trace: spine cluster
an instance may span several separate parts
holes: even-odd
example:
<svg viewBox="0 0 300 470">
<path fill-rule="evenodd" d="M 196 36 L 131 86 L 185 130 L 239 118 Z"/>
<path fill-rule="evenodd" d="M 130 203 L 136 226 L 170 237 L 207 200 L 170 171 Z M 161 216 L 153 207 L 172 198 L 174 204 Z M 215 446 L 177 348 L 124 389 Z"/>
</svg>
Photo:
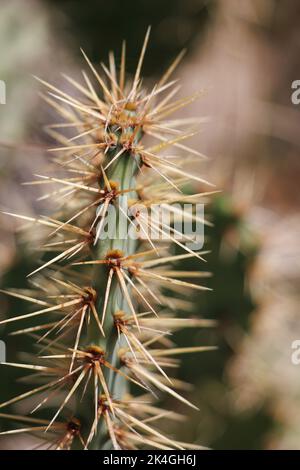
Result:
<svg viewBox="0 0 300 470">
<path fill-rule="evenodd" d="M 90 74 L 83 72 L 82 82 L 65 77 L 76 93 L 72 95 L 42 81 L 47 90 L 44 99 L 59 114 L 58 122 L 48 127 L 48 132 L 59 144 L 49 151 L 54 154 L 54 175 L 40 176 L 29 184 L 41 184 L 48 188 L 44 198 L 53 201 L 57 209 L 51 217 L 35 218 L 9 213 L 14 216 L 33 223 L 41 237 L 44 256 L 40 266 L 28 276 L 33 285 L 32 295 L 11 289 L 5 293 L 35 304 L 36 309 L 24 315 L 11 317 L 0 323 L 28 321 L 27 328 L 13 331 L 13 335 L 31 335 L 39 351 L 29 363 L 5 363 L 5 365 L 27 369 L 34 386 L 24 393 L 0 405 L 1 409 L 25 399 L 29 411 L 48 413 L 50 419 L 41 419 L 32 415 L 11 415 L 2 413 L 0 417 L 18 422 L 17 428 L 4 433 L 9 434 L 29 432 L 39 436 L 42 447 L 57 449 L 129 449 L 148 448 L 167 449 L 198 448 L 194 445 L 178 442 L 160 431 L 157 423 L 160 419 L 183 420 L 182 414 L 160 408 L 156 403 L 161 394 L 168 394 L 185 405 L 197 408 L 183 396 L 187 385 L 169 374 L 178 366 L 178 355 L 211 349 L 203 346 L 179 348 L 173 343 L 172 332 L 182 328 L 212 327 L 213 322 L 199 318 L 176 317 L 176 311 L 189 312 L 191 289 L 204 290 L 197 280 L 208 274 L 202 271 L 176 270 L 177 261 L 198 257 L 201 264 L 205 252 L 189 248 L 194 236 L 178 231 L 176 223 L 184 214 L 184 202 L 203 203 L 211 192 L 204 188 L 210 184 L 186 168 L 188 163 L 195 163 L 202 155 L 184 143 L 194 133 L 189 128 L 197 120 L 172 118 L 172 114 L 196 99 L 199 94 L 183 99 L 174 99 L 179 87 L 170 77 L 182 55 L 177 58 L 149 93 L 142 84 L 140 74 L 149 36 L 148 29 L 134 76 L 126 81 L 126 51 L 123 43 L 119 71 L 116 66 L 114 54 L 110 53 L 108 66 L 102 64 L 103 76 L 99 73 L 84 53 Z M 172 216 L 168 218 L 158 211 L 157 217 L 147 217 L 147 210 L 162 205 Z M 202 191 L 185 195 L 183 189 L 194 181 Z M 208 223 L 192 211 L 188 214 L 192 222 Z"/>
</svg>

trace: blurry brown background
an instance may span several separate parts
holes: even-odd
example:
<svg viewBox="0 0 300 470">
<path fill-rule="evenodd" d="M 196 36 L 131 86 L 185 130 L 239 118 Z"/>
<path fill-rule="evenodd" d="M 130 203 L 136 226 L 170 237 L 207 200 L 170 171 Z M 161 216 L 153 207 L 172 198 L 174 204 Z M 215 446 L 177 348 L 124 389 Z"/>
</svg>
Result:
<svg viewBox="0 0 300 470">
<path fill-rule="evenodd" d="M 182 81 L 181 95 L 188 95 L 200 89 L 207 90 L 202 98 L 185 111 L 185 115 L 206 117 L 199 134 L 191 143 L 210 158 L 207 164 L 199 163 L 199 170 L 222 191 L 207 208 L 216 225 L 208 232 L 209 266 L 214 275 L 209 282 L 214 292 L 195 298 L 195 312 L 219 320 L 217 331 L 196 333 L 193 339 L 184 331 L 177 335 L 178 342 L 218 344 L 219 352 L 184 358 L 179 377 L 197 385 L 190 396 L 200 409 L 200 413 L 191 415 L 186 423 L 172 432 L 181 440 L 194 441 L 218 449 L 300 448 L 300 366 L 291 364 L 292 342 L 300 337 L 299 304 L 300 250 L 299 245 L 300 107 L 291 102 L 292 82 L 300 78 L 300 5 L 298 1 L 260 0 L 137 0 L 125 1 L 25 0 L 2 0 L 0 8 L 0 79 L 5 81 L 7 89 L 6 104 L 0 106 L 0 209 L 27 214 L 43 212 L 44 204 L 36 200 L 41 194 L 20 185 L 47 164 L 46 150 L 50 139 L 43 133 L 43 125 L 54 119 L 38 97 L 40 88 L 32 73 L 61 86 L 61 71 L 76 76 L 84 65 L 79 52 L 81 46 L 96 63 L 106 59 L 109 50 L 120 51 L 121 40 L 127 39 L 129 72 L 133 70 L 147 25 L 153 25 L 144 71 L 147 80 L 154 80 L 182 48 L 187 47 L 188 51 L 176 74 Z M 30 245 L 14 232 L 18 224 L 0 214 L 0 287 L 26 287 L 25 277 L 34 261 Z M 22 385 L 15 382 L 22 374 L 1 370 L 1 401 Z M 8 359 L 14 361 L 17 350 L 27 351 L 31 343 L 25 339 L 16 343 L 8 336 L 9 330 L 1 329 L 0 338 L 6 341 Z M 9 312 L 22 312 L 24 305 L 1 296 L 0 318 Z M 0 448 L 8 444 L 1 440 Z"/>
</svg>

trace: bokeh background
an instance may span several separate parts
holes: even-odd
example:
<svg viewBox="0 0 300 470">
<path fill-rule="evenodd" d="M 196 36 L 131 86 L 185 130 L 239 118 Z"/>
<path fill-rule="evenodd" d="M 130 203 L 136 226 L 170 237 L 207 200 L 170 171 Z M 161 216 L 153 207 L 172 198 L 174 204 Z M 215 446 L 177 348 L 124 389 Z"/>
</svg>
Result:
<svg viewBox="0 0 300 470">
<path fill-rule="evenodd" d="M 206 89 L 203 97 L 184 112 L 186 116 L 200 116 L 205 118 L 199 134 L 192 142 L 197 149 L 210 157 L 207 163 L 200 162 L 198 170 L 221 190 L 206 209 L 215 226 L 207 231 L 208 265 L 213 274 L 207 283 L 214 291 L 196 296 L 194 314 L 217 320 L 219 326 L 215 330 L 191 334 L 189 330 L 177 334 L 178 344 L 218 344 L 219 351 L 184 357 L 178 377 L 195 385 L 188 397 L 199 406 L 200 412 L 190 414 L 187 421 L 170 431 L 180 440 L 191 441 L 217 449 L 300 449 L 300 366 L 291 364 L 292 342 L 300 338 L 299 299 L 300 295 L 299 198 L 300 107 L 291 102 L 292 82 L 300 78 L 300 1 L 257 0 L 133 0 L 129 2 L 94 0 L 0 0 L 0 79 L 5 81 L 7 88 L 6 105 L 0 105 L 0 209 L 29 214 L 39 213 L 48 208 L 39 198 L 40 192 L 20 185 L 47 164 L 46 149 L 50 141 L 42 127 L 54 118 L 38 96 L 40 88 L 32 73 L 60 86 L 62 71 L 77 77 L 84 64 L 78 48 L 83 48 L 95 63 L 105 59 L 110 49 L 120 52 L 121 40 L 127 39 L 129 72 L 133 72 L 147 26 L 152 24 L 152 32 L 144 69 L 145 80 L 152 83 L 182 48 L 187 48 L 187 53 L 177 72 L 182 82 L 181 95 L 188 95 L 200 89 Z M 18 234 L 16 222 L 0 214 L 0 289 L 10 287 L 27 288 L 26 275 L 37 260 L 29 243 Z M 24 387 L 18 371 L 0 370 L 0 402 Z M 18 352 L 31 350 L 30 339 L 9 337 L 9 329 L 1 328 L 0 339 L 6 340 L 8 361 L 14 362 Z M 0 318 L 5 318 L 8 312 L 24 313 L 24 303 L 1 296 Z M 26 441 L 0 439 L 0 448 L 26 448 Z"/>
</svg>

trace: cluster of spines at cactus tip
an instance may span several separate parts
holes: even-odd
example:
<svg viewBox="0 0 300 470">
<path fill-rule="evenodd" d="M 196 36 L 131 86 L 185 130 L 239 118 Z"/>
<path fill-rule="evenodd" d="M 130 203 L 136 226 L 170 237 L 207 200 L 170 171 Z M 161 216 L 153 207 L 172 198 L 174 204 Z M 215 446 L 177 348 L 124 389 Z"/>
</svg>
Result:
<svg viewBox="0 0 300 470">
<path fill-rule="evenodd" d="M 205 252 L 194 252 L 187 246 L 188 236 L 179 241 L 171 222 L 147 220 L 138 209 L 140 203 L 149 208 L 152 204 L 163 203 L 176 219 L 174 203 L 191 202 L 205 202 L 211 190 L 202 189 L 208 182 L 182 168 L 189 162 L 195 162 L 204 156 L 184 143 L 195 132 L 188 127 L 197 123 L 197 119 L 171 118 L 172 114 L 195 100 L 199 93 L 187 98 L 174 99 L 180 88 L 170 77 L 183 54 L 178 56 L 155 86 L 148 93 L 142 83 L 141 70 L 150 32 L 148 28 L 134 76 L 126 81 L 126 46 L 123 42 L 120 64 L 117 69 L 114 53 L 110 53 L 108 66 L 101 64 L 104 73 L 99 73 L 83 51 L 84 57 L 89 67 L 89 73 L 84 71 L 81 82 L 65 75 L 68 85 L 76 92 L 65 92 L 42 80 L 47 90 L 43 97 L 59 116 L 58 122 L 47 127 L 48 134 L 59 143 L 52 149 L 54 170 L 50 175 L 36 175 L 37 179 L 26 184 L 41 185 L 49 188 L 42 198 L 55 205 L 55 213 L 51 216 L 34 217 L 7 213 L 34 224 L 33 239 L 37 234 L 46 257 L 28 278 L 33 290 L 9 290 L 5 293 L 33 304 L 36 308 L 27 314 L 10 317 L 0 323 L 7 324 L 25 320 L 29 325 L 10 334 L 31 336 L 38 351 L 25 364 L 5 362 L 4 366 L 23 368 L 29 372 L 28 381 L 34 383 L 29 390 L 1 404 L 1 408 L 26 400 L 29 415 L 1 413 L 1 418 L 17 422 L 17 428 L 1 433 L 7 435 L 28 432 L 40 438 L 37 448 L 62 449 L 130 449 L 146 448 L 169 449 L 197 448 L 197 445 L 179 442 L 161 432 L 156 424 L 160 419 L 181 420 L 185 418 L 179 413 L 159 408 L 155 402 L 162 392 L 188 406 L 197 408 L 183 396 L 189 385 L 169 375 L 178 365 L 177 355 L 211 349 L 203 346 L 179 348 L 172 342 L 172 332 L 182 328 L 212 327 L 214 322 L 200 318 L 176 318 L 176 311 L 190 311 L 192 302 L 183 296 L 192 289 L 208 289 L 191 279 L 206 276 L 206 272 L 176 270 L 177 261 L 197 257 L 202 262 Z M 122 208 L 121 199 L 125 197 L 132 211 L 126 217 L 128 223 L 139 227 L 140 238 L 118 238 L 120 217 L 115 220 L 115 237 L 102 238 L 105 223 L 109 223 L 109 207 Z M 193 182 L 202 188 L 199 193 L 187 195 L 181 189 Z M 183 253 L 172 255 L 170 248 L 177 245 Z M 158 241 L 150 238 L 153 230 L 162 235 Z M 38 412 L 43 412 L 43 419 L 35 417 Z M 132 383 L 136 395 L 132 395 Z"/>
</svg>

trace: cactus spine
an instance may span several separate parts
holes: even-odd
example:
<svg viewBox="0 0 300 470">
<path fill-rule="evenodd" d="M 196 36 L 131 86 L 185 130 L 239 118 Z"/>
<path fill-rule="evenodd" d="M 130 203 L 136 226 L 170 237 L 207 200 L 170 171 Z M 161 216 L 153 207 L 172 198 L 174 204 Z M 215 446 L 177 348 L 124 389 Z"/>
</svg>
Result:
<svg viewBox="0 0 300 470">
<path fill-rule="evenodd" d="M 37 376 L 41 384 L 1 405 L 6 406 L 26 398 L 35 399 L 34 412 L 46 407 L 48 411 L 55 408 L 48 420 L 5 414 L 1 416 L 27 425 L 10 431 L 10 433 L 47 431 L 40 438 L 54 449 L 133 449 L 146 447 L 162 449 L 197 448 L 196 445 L 180 443 L 156 429 L 155 422 L 164 417 L 181 421 L 181 414 L 160 409 L 155 404 L 157 392 L 167 393 L 188 406 L 195 407 L 175 389 L 185 387 L 180 381 L 170 378 L 164 369 L 177 367 L 177 354 L 200 352 L 210 347 L 175 348 L 169 334 L 177 329 L 214 326 L 212 322 L 202 319 L 176 318 L 173 311 L 186 309 L 190 303 L 181 297 L 185 290 L 204 290 L 208 288 L 189 280 L 206 274 L 201 272 L 175 271 L 174 262 L 196 256 L 202 261 L 204 252 L 193 252 L 186 243 L 193 238 L 175 229 L 174 221 L 183 215 L 183 204 L 187 199 L 193 202 L 204 201 L 210 191 L 184 196 L 180 188 L 193 181 L 204 186 L 210 183 L 182 169 L 182 156 L 160 154 L 169 148 L 187 151 L 196 160 L 202 155 L 182 143 L 193 133 L 185 129 L 190 119 L 169 119 L 171 114 L 196 99 L 198 94 L 185 99 L 171 100 L 179 88 L 169 78 L 181 58 L 181 53 L 149 94 L 142 85 L 140 75 L 150 30 L 146 35 L 135 74 L 131 82 L 125 82 L 125 43 L 122 49 L 120 72 L 116 70 L 114 54 L 109 54 L 109 68 L 102 64 L 105 77 L 100 76 L 83 51 L 96 85 L 84 71 L 82 84 L 68 77 L 68 82 L 80 93 L 80 97 L 70 95 L 43 81 L 48 90 L 45 99 L 57 112 L 63 120 L 49 127 L 49 133 L 61 144 L 49 150 L 55 154 L 55 176 L 43 176 L 32 184 L 58 185 L 45 196 L 59 201 L 59 210 L 51 217 L 35 218 L 10 214 L 51 230 L 43 246 L 45 251 L 56 252 L 33 272 L 41 293 L 29 296 L 15 290 L 6 293 L 38 305 L 38 310 L 25 315 L 5 319 L 2 324 L 30 319 L 30 327 L 14 331 L 14 335 L 29 334 L 35 337 L 43 352 L 32 359 L 32 364 L 4 364 L 28 369 Z M 147 218 L 140 207 L 147 208 L 162 202 L 172 214 L 172 220 Z M 177 244 L 183 253 L 173 256 L 168 249 L 170 244 Z M 145 146 L 144 137 L 157 140 L 149 147 Z M 172 293 L 171 297 L 160 290 L 162 286 Z M 151 238 L 154 232 L 160 236 L 158 241 Z M 192 220 L 198 220 L 197 215 L 190 214 Z M 136 395 L 137 386 L 143 393 Z M 64 173 L 61 177 L 57 175 L 59 169 Z M 71 137 L 65 135 L 75 129 Z M 131 385 L 135 385 L 133 397 Z"/>
</svg>

